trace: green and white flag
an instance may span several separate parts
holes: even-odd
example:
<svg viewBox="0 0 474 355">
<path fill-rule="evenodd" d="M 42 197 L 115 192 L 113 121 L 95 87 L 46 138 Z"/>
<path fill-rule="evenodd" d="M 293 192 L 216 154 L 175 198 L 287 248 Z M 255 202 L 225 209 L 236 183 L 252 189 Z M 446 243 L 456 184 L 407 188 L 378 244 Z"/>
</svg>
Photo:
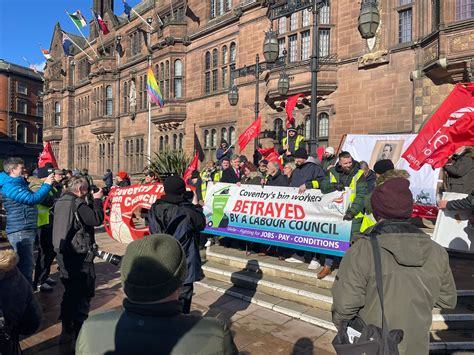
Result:
<svg viewBox="0 0 474 355">
<path fill-rule="evenodd" d="M 80 11 L 81 10 L 77 10 L 75 13 L 71 14 L 67 13 L 70 18 L 74 23 L 78 29 L 82 28 L 87 26 L 87 22 L 86 20 Z"/>
</svg>

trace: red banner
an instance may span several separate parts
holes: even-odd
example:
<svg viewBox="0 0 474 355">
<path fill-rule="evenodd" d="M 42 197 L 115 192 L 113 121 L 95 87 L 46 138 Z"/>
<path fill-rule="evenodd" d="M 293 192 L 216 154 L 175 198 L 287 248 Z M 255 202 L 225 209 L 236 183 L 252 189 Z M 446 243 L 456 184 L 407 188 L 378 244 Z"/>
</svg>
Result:
<svg viewBox="0 0 474 355">
<path fill-rule="evenodd" d="M 269 162 L 276 161 L 279 163 L 281 171 L 282 169 L 282 162 L 281 157 L 275 149 L 274 147 L 264 149 L 262 148 L 257 147 L 257 149 L 262 156 L 262 158 L 267 160 Z"/>
<path fill-rule="evenodd" d="M 411 168 L 418 170 L 425 164 L 431 165 L 433 169 L 444 166 L 450 156 L 461 146 L 474 144 L 474 129 L 473 125 L 474 99 L 474 86 L 470 83 L 465 86 L 461 84 L 457 84 L 453 90 L 422 129 L 414 141 L 402 155 L 409 163 Z"/>
<path fill-rule="evenodd" d="M 164 194 L 163 184 L 147 184 L 141 185 L 137 184 L 128 187 L 111 189 L 109 194 L 106 199 L 104 206 L 104 225 L 107 232 L 111 238 L 125 244 L 149 234 L 149 229 L 144 223 L 144 221 L 139 219 L 142 208 L 149 209 L 154 202 Z M 136 226 L 133 217 L 136 216 L 135 221 L 140 221 L 140 224 Z"/>
<path fill-rule="evenodd" d="M 249 142 L 250 140 L 255 138 L 260 134 L 261 128 L 261 117 L 259 117 L 238 137 L 238 143 L 240 151 L 244 150 L 246 146 Z"/>
<path fill-rule="evenodd" d="M 419 218 L 436 219 L 438 214 L 439 210 L 437 206 L 429 205 L 423 205 L 415 204 L 414 203 L 413 208 L 412 218 Z"/>
<path fill-rule="evenodd" d="M 43 151 L 41 153 L 39 157 L 38 163 L 38 167 L 40 168 L 44 167 L 47 163 L 51 163 L 55 169 L 58 169 L 58 165 L 53 152 L 51 146 L 49 142 L 45 142 L 44 145 Z"/>
<path fill-rule="evenodd" d="M 286 127 L 287 129 L 294 125 L 295 121 L 293 114 L 293 111 L 297 103 L 299 97 L 304 96 L 304 95 L 300 93 L 295 95 L 288 98 L 286 103 L 285 108 L 287 114 Z"/>
</svg>

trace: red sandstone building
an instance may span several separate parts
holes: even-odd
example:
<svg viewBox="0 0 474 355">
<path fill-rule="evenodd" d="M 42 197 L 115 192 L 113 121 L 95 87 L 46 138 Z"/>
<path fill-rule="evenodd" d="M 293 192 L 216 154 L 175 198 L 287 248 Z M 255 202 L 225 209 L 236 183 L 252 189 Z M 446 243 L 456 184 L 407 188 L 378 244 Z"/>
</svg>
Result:
<svg viewBox="0 0 474 355">
<path fill-rule="evenodd" d="M 42 148 L 43 102 L 42 104 L 43 77 L 42 73 L 36 73 L 32 70 L 0 59 L 0 161 L 10 156 L 19 156 L 25 159 L 28 167 L 31 167 L 37 160 Z"/>
<path fill-rule="evenodd" d="M 107 168 L 139 174 L 146 163 L 148 136 L 148 98 L 146 92 L 146 75 L 149 58 L 165 99 L 164 108 L 151 105 L 151 152 L 158 152 L 164 148 L 183 149 L 191 155 L 193 148 L 193 133 L 195 128 L 206 153 L 206 158 L 213 158 L 221 139 L 233 140 L 254 120 L 255 76 L 235 77 L 234 70 L 255 64 L 257 53 L 263 59 L 262 48 L 265 32 L 272 26 L 278 33 L 279 48 L 290 79 L 290 94 L 304 93 L 295 111 L 296 123 L 302 134 L 309 138 L 309 121 L 311 82 L 310 67 L 312 13 L 305 10 L 269 23 L 266 1 L 238 0 L 190 0 L 186 2 L 143 0 L 133 9 L 145 19 L 151 18 L 152 30 L 132 12 L 130 23 L 122 8 L 114 10 L 112 0 L 93 0 L 94 9 L 107 23 L 111 33 L 99 37 L 92 22 L 90 38 L 98 58 L 82 38 L 68 34 L 91 58 L 75 48 L 72 57 L 64 56 L 60 24 L 54 29 L 51 46 L 54 62 L 48 64 L 45 74 L 45 140 L 51 141 L 61 167 L 86 168 L 97 177 Z M 474 44 L 474 6 L 471 1 L 459 0 L 440 1 L 378 0 L 381 21 L 375 38 L 368 41 L 361 38 L 357 28 L 360 3 L 352 0 L 327 0 L 319 15 L 319 37 L 321 68 L 318 74 L 318 111 L 320 144 L 337 146 L 342 136 L 347 133 L 404 133 L 417 132 L 422 124 L 447 95 L 455 83 L 472 80 Z M 284 98 L 278 94 L 277 83 L 282 67 L 262 72 L 259 83 L 260 106 L 263 122 L 261 140 L 264 147 L 279 143 L 285 124 Z M 236 107 L 230 106 L 227 95 L 232 83 L 239 87 L 239 101 Z M 133 79 L 136 89 L 136 106 L 131 105 L 130 91 Z M 250 143 L 245 152 L 249 157 L 254 151 Z"/>
</svg>

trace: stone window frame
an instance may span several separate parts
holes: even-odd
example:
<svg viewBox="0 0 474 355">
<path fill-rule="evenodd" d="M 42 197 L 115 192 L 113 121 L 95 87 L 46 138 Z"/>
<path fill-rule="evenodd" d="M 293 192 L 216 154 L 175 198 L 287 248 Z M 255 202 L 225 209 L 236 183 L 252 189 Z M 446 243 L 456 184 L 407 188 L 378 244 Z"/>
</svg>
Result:
<svg viewBox="0 0 474 355">
<path fill-rule="evenodd" d="M 27 83 L 26 83 L 22 81 L 17 81 L 16 90 L 17 93 L 20 94 L 24 95 L 28 95 L 28 87 Z"/>
<path fill-rule="evenodd" d="M 205 51 L 203 61 L 204 83 L 203 87 L 204 95 L 211 95 L 222 91 L 227 90 L 233 86 L 235 78 L 234 79 L 234 74 L 237 51 L 237 44 L 233 39 L 230 43 L 226 43 L 214 48 L 211 48 Z"/>
<path fill-rule="evenodd" d="M 19 142 L 28 143 L 28 127 L 26 123 L 21 121 L 16 123 L 16 140 Z M 20 137 L 20 133 L 21 131 L 21 135 L 24 137 Z M 19 139 L 22 138 L 24 139 Z"/>
<path fill-rule="evenodd" d="M 18 98 L 16 104 L 17 108 L 16 112 L 19 113 L 26 115 L 28 114 L 28 101 L 24 99 Z"/>
<path fill-rule="evenodd" d="M 412 42 L 414 37 L 413 29 L 414 31 L 413 22 L 413 1 L 409 0 L 397 0 L 398 2 L 396 10 L 397 12 L 397 45 L 406 45 Z M 409 19 L 409 24 L 401 22 L 406 20 Z M 406 29 L 402 28 L 402 26 L 409 27 L 409 31 Z M 407 37 L 407 33 L 409 33 L 409 38 Z"/>
<path fill-rule="evenodd" d="M 473 13 L 474 2 L 471 0 L 456 0 L 454 4 L 454 11 L 455 21 L 462 21 L 469 20 L 474 18 Z"/>
<path fill-rule="evenodd" d="M 113 88 L 111 84 L 110 84 L 105 87 L 105 116 L 109 116 L 107 117 L 113 116 Z"/>
<path fill-rule="evenodd" d="M 219 17 L 223 15 L 232 9 L 232 0 L 210 0 L 209 3 L 209 18 L 212 19 Z"/>
<path fill-rule="evenodd" d="M 312 30 L 312 25 L 313 15 L 310 9 L 308 14 L 308 9 L 304 9 L 296 13 L 292 18 L 297 19 L 297 24 L 296 29 L 291 30 L 290 23 L 290 16 L 280 18 L 274 23 L 273 28 L 277 33 L 279 44 L 280 58 L 282 55 L 283 49 L 287 49 L 287 56 L 286 61 L 293 63 L 310 60 L 311 54 L 311 47 L 313 35 Z M 326 43 L 325 47 L 318 46 L 320 51 L 319 55 L 325 57 L 330 55 L 331 51 L 331 33 L 334 26 L 332 22 L 332 13 L 330 0 L 326 0 L 323 8 L 320 12 L 319 35 L 319 43 Z M 309 57 L 302 59 L 303 50 L 303 34 L 306 34 L 309 30 L 309 42 L 310 46 L 309 53 Z M 290 38 L 297 38 L 292 46 L 290 46 Z M 325 48 L 325 52 L 320 52 Z"/>
<path fill-rule="evenodd" d="M 76 168 L 81 170 L 84 169 L 89 169 L 89 160 L 90 154 L 89 156 L 90 151 L 89 147 L 89 143 L 84 143 L 80 144 L 76 144 L 76 154 L 75 158 L 76 162 Z"/>
<path fill-rule="evenodd" d="M 203 140 L 203 149 L 205 156 L 205 161 L 212 160 L 216 161 L 216 152 L 220 145 L 223 138 L 222 135 L 223 129 L 227 130 L 227 141 L 230 146 L 235 140 L 236 136 L 236 132 L 237 122 L 227 122 L 222 124 L 206 126 L 201 127 Z M 214 130 L 215 132 L 216 138 L 213 142 L 212 133 Z"/>
<path fill-rule="evenodd" d="M 54 127 L 61 127 L 61 104 L 59 101 L 55 101 L 54 106 L 53 126 Z"/>
<path fill-rule="evenodd" d="M 140 30 L 137 30 L 129 34 L 129 38 L 130 44 L 129 49 L 130 47 L 129 54 L 130 52 L 129 57 L 132 58 L 137 56 L 141 54 L 142 49 L 141 40 L 142 34 Z"/>
<path fill-rule="evenodd" d="M 122 113 L 126 114 L 127 113 L 129 112 L 129 92 L 130 88 L 129 87 L 129 81 L 127 81 L 125 80 L 123 84 L 123 102 Z"/>
<path fill-rule="evenodd" d="M 145 154 L 144 149 L 144 135 L 135 135 L 137 136 L 126 137 L 123 139 L 124 145 L 125 169 L 129 174 L 135 174 L 142 173 L 144 168 L 145 168 L 144 161 Z"/>
</svg>

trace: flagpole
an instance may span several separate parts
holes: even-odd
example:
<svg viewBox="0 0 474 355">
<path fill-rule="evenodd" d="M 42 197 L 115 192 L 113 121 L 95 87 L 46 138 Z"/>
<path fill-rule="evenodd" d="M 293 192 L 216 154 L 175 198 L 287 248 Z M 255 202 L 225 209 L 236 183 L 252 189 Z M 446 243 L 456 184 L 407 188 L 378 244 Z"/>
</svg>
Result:
<svg viewBox="0 0 474 355">
<path fill-rule="evenodd" d="M 137 15 L 153 32 L 154 28 L 147 22 L 146 21 L 139 13 L 132 8 L 131 7 L 131 11 Z"/>
<path fill-rule="evenodd" d="M 67 39 L 68 39 L 83 53 L 93 62 L 94 61 L 91 56 L 87 54 L 84 50 L 73 41 L 73 39 L 68 36 L 62 31 L 60 31 L 64 34 L 62 35 L 66 35 Z"/>
<path fill-rule="evenodd" d="M 149 159 L 151 160 L 151 100 L 149 96 L 148 99 L 148 134 L 147 151 Z M 148 67 L 151 67 L 151 56 L 149 56 L 148 59 Z"/>
<path fill-rule="evenodd" d="M 90 8 L 96 28 L 98 32 L 98 36 L 101 43 L 102 49 L 103 47 L 104 57 L 105 55 L 105 49 L 104 44 L 102 38 L 102 34 L 98 24 L 98 20 L 92 8 Z"/>
<path fill-rule="evenodd" d="M 65 11 L 68 16 L 70 19 L 74 24 L 86 42 L 92 50 L 97 57 L 98 58 L 100 58 L 98 54 L 87 39 L 86 38 L 81 30 L 77 24 L 73 21 L 68 12 L 69 11 Z"/>
</svg>

